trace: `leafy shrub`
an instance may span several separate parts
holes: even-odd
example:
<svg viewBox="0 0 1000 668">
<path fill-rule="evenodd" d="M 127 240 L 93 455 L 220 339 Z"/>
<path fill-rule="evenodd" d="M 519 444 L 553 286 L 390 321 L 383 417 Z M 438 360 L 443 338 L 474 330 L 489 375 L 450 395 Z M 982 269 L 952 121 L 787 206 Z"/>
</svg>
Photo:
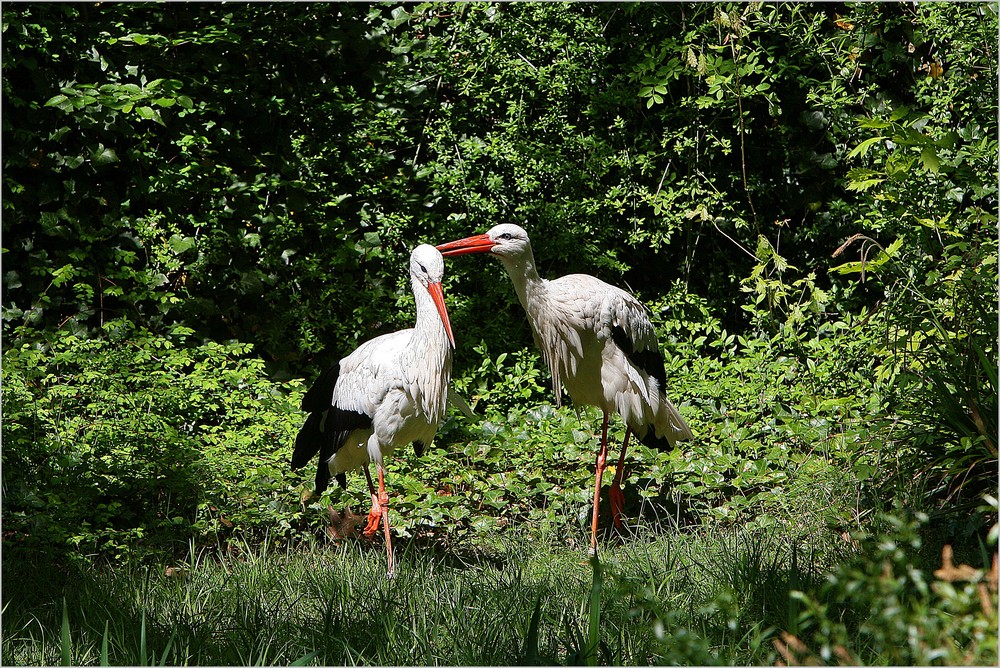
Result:
<svg viewBox="0 0 1000 668">
<path fill-rule="evenodd" d="M 997 661 L 997 563 L 995 534 L 990 550 L 982 549 L 982 569 L 954 565 L 950 546 L 944 547 L 938 569 L 927 557 L 921 530 L 929 518 L 922 514 L 910 519 L 887 515 L 887 529 L 879 533 L 857 535 L 861 547 L 856 557 L 834 569 L 818 592 L 799 595 L 803 607 L 797 635 L 786 634 L 774 643 L 786 662 L 817 662 L 844 665 L 995 665 Z"/>
<path fill-rule="evenodd" d="M 207 542 L 239 530 L 267 528 L 279 535 L 290 530 L 297 514 L 293 487 L 285 477 L 287 452 L 299 420 L 297 407 L 288 396 L 299 384 L 277 384 L 267 379 L 262 361 L 249 356 L 251 346 L 237 343 L 179 346 L 190 332 L 176 327 L 170 339 L 143 332 L 129 332 L 124 322 L 110 324 L 106 339 L 82 339 L 66 334 L 56 337 L 48 347 L 25 345 L 5 351 L 3 369 L 3 447 L 4 527 L 12 545 L 41 548 L 52 545 L 86 554 L 96 551 L 111 555 L 141 539 L 165 546 L 186 546 L 189 538 Z"/>
</svg>

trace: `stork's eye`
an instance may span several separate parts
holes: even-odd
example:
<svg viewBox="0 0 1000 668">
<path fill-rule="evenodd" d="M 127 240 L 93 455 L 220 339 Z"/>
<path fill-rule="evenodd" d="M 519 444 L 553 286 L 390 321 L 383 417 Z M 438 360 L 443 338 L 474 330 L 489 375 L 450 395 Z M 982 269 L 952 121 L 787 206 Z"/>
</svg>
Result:
<svg viewBox="0 0 1000 668">
<path fill-rule="evenodd" d="M 503 240 L 511 240 L 514 236 L 510 233 L 505 232 L 500 235 L 499 235 L 498 239 Z"/>
<path fill-rule="evenodd" d="M 428 271 L 426 268 L 423 264 L 418 263 L 418 265 L 421 271 L 426 274 Z"/>
</svg>

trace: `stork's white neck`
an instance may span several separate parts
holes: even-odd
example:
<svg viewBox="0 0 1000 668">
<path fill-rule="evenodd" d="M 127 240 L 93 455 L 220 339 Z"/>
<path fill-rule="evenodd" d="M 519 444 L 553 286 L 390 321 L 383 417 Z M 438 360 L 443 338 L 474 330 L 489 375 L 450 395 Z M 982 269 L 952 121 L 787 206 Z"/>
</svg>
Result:
<svg viewBox="0 0 1000 668">
<path fill-rule="evenodd" d="M 530 313 L 529 306 L 533 294 L 543 285 L 544 281 L 537 272 L 530 244 L 520 256 L 498 256 L 503 263 L 509 275 L 523 307 Z"/>
<path fill-rule="evenodd" d="M 452 350 L 444 325 L 433 299 L 425 286 L 414 277 L 411 282 L 415 300 L 416 320 L 409 347 L 412 358 L 413 382 L 411 389 L 418 414 L 423 414 L 428 423 L 436 425 L 444 416 L 446 410 L 447 388 L 450 379 L 452 363 Z"/>
<path fill-rule="evenodd" d="M 416 319 L 414 327 L 423 345 L 450 350 L 450 345 L 444 325 L 436 306 L 427 288 L 417 278 L 411 278 L 411 285 L 415 300 Z"/>
</svg>

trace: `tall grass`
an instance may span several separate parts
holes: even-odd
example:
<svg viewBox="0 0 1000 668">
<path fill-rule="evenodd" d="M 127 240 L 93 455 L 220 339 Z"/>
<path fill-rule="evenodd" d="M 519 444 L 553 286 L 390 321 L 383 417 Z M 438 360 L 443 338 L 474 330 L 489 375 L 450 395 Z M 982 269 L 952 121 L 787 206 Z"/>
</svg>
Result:
<svg viewBox="0 0 1000 668">
<path fill-rule="evenodd" d="M 897 645 L 894 623 L 905 637 L 913 630 L 904 606 L 882 610 L 877 621 L 865 618 L 866 595 L 915 602 L 924 617 L 935 616 L 934 605 L 944 604 L 941 620 L 969 619 L 959 629 L 969 639 L 973 660 L 996 656 L 996 633 L 989 634 L 989 614 L 973 619 L 966 614 L 978 606 L 975 587 L 936 599 L 939 584 L 912 586 L 932 571 L 913 562 L 912 545 L 877 539 L 870 563 L 859 553 L 863 570 L 840 569 L 843 580 L 832 589 L 815 554 L 843 556 L 858 547 L 835 533 L 816 536 L 807 549 L 777 530 L 705 530 L 662 534 L 644 530 L 631 537 L 604 540 L 598 558 L 587 558 L 582 532 L 574 547 L 552 536 L 516 530 L 485 543 L 443 549 L 400 539 L 396 578 L 386 581 L 383 547 L 359 540 L 297 549 L 244 544 L 240 550 L 222 554 L 191 550 L 183 563 L 151 565 L 127 561 L 114 567 L 9 562 L 5 552 L 2 656 L 3 664 L 200 665 L 294 664 L 464 665 L 765 664 L 787 657 L 802 637 L 821 653 L 826 646 L 876 664 L 889 651 Z M 961 659 L 965 648 L 954 643 L 949 621 L 926 644 L 951 643 L 949 657 Z M 885 637 L 850 647 L 851 628 L 875 628 L 887 628 Z M 815 594 L 841 597 L 818 605 Z M 902 574 L 887 580 L 886 568 Z M 851 596 L 863 603 L 853 610 Z"/>
<path fill-rule="evenodd" d="M 776 579 L 787 565 L 776 544 L 763 541 L 719 542 L 719 536 L 647 535 L 603 544 L 600 561 L 550 538 L 508 536 L 464 551 L 444 551 L 400 540 L 397 578 L 387 582 L 381 546 L 358 541 L 297 550 L 245 545 L 240 554 L 214 555 L 192 551 L 184 563 L 155 566 L 127 563 L 112 567 L 70 567 L 54 572 L 28 564 L 4 564 L 3 663 L 8 664 L 104 663 L 140 665 L 293 663 L 411 665 L 456 664 L 460 665 L 673 662 L 665 634 L 682 627 L 705 638 L 726 630 L 705 648 L 739 662 L 767 661 L 769 650 L 742 637 L 748 629 L 766 635 L 764 627 L 745 626 L 738 639 L 706 609 L 722 590 L 746 591 L 760 572 L 741 553 L 746 547 L 765 546 L 769 553 L 748 558 L 774 565 Z"/>
</svg>

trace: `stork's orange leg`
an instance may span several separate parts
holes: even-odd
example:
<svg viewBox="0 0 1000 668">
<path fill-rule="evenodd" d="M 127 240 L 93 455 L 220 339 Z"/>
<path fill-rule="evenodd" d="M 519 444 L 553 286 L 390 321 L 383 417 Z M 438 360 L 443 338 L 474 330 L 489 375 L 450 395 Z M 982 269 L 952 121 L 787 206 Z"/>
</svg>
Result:
<svg viewBox="0 0 1000 668">
<path fill-rule="evenodd" d="M 367 463 L 363 468 L 372 500 L 372 507 L 369 513 L 367 522 L 362 534 L 367 538 L 372 538 L 378 529 L 381 513 L 380 500 L 373 483 Z M 381 479 L 381 467 L 380 469 L 380 481 Z"/>
<path fill-rule="evenodd" d="M 591 556 L 596 555 L 597 549 L 597 532 L 598 524 L 600 495 L 602 476 L 606 467 L 607 453 L 607 443 L 608 413 L 604 412 L 603 417 L 602 434 L 600 447 L 595 466 L 595 484 L 592 525 L 592 534 L 590 550 Z"/>
<path fill-rule="evenodd" d="M 384 473 L 382 465 L 378 465 L 378 498 L 384 531 L 387 554 L 387 578 L 392 578 L 394 575 L 394 563 L 393 552 L 391 542 L 390 529 L 388 517 L 388 499 L 384 483 Z"/>
<path fill-rule="evenodd" d="M 624 497 L 621 484 L 623 477 L 626 451 L 631 433 L 631 429 L 627 428 L 624 436 L 622 448 L 613 482 L 609 491 L 612 516 L 616 528 L 622 529 L 622 524 L 621 517 L 624 507 Z"/>
</svg>

